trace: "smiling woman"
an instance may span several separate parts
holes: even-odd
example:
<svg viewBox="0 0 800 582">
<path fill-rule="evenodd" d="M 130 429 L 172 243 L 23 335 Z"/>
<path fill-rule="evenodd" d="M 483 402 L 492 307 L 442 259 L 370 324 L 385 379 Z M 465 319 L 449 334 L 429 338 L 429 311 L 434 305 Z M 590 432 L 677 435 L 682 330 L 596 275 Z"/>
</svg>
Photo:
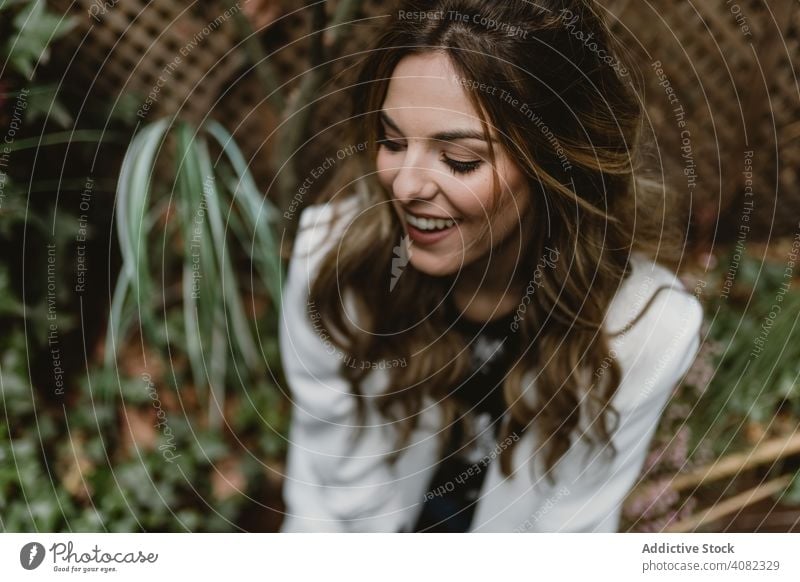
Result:
<svg viewBox="0 0 800 582">
<path fill-rule="evenodd" d="M 635 483 L 660 415 L 670 393 L 695 356 L 703 310 L 671 271 L 682 249 L 663 189 L 649 187 L 637 172 L 641 110 L 631 86 L 565 27 L 559 12 L 567 8 L 606 55 L 615 52 L 607 30 L 591 2 L 439 0 L 435 2 L 406 2 L 362 63 L 359 81 L 353 85 L 353 143 L 367 143 L 365 155 L 351 157 L 348 173 L 337 167 L 344 187 L 302 212 L 285 288 L 280 339 L 284 366 L 294 402 L 285 492 L 287 511 L 283 531 L 615 531 L 623 498 Z M 353 362 L 403 361 L 403 366 L 357 366 Z M 502 23 L 513 23 L 523 33 L 508 35 Z M 439 17 L 408 18 L 422 12 Z"/>
<path fill-rule="evenodd" d="M 491 146 L 497 142 L 496 131 L 490 131 L 487 139 L 480 117 L 464 89 L 458 82 L 458 74 L 448 56 L 443 52 L 432 51 L 411 55 L 400 61 L 393 74 L 381 112 L 381 134 L 376 162 L 380 182 L 387 192 L 391 192 L 398 215 L 404 218 L 408 234 L 417 247 L 411 257 L 411 265 L 424 273 L 434 276 L 450 275 L 461 269 L 460 280 L 467 281 L 481 274 L 488 264 L 478 260 L 489 255 L 489 250 L 515 236 L 517 248 L 521 239 L 519 224 L 528 209 L 529 184 L 523 173 L 505 150 L 499 148 L 493 163 L 489 156 Z M 495 289 L 504 291 L 516 266 L 507 260 L 504 272 L 493 271 Z M 500 189 L 495 191 L 495 173 L 499 179 Z M 492 220 L 487 220 L 489 208 L 494 209 Z M 449 219 L 449 225 L 438 222 Z"/>
</svg>

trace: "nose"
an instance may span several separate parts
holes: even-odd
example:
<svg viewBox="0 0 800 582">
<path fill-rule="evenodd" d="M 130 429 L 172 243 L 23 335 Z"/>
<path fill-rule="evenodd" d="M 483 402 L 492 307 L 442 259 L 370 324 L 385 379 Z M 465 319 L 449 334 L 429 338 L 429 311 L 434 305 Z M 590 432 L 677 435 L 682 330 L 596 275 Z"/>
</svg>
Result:
<svg viewBox="0 0 800 582">
<path fill-rule="evenodd" d="M 432 199 L 438 191 L 438 187 L 429 168 L 425 167 L 423 161 L 419 156 L 413 155 L 408 150 L 402 164 L 398 168 L 392 184 L 394 196 L 399 200 L 422 199 Z"/>
</svg>

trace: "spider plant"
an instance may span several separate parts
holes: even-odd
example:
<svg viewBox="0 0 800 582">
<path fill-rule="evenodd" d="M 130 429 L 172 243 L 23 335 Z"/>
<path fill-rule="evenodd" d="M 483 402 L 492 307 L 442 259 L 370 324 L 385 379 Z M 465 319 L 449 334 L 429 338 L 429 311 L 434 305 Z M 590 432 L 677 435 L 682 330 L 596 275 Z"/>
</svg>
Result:
<svg viewBox="0 0 800 582">
<path fill-rule="evenodd" d="M 192 382 L 208 412 L 209 427 L 219 428 L 223 422 L 226 386 L 235 382 L 246 385 L 266 376 L 264 337 L 274 339 L 275 329 L 261 336 L 257 324 L 257 302 L 270 304 L 273 323 L 280 309 L 282 266 L 274 230 L 280 213 L 258 190 L 242 154 L 231 135 L 215 120 L 194 128 L 184 122 L 163 119 L 145 127 L 134 137 L 125 156 L 118 181 L 116 207 L 116 230 L 123 263 L 113 295 L 105 351 L 105 366 L 111 370 L 121 347 L 129 340 L 138 322 L 140 335 L 147 344 L 161 350 L 176 377 L 173 363 L 185 354 Z M 174 170 L 168 170 L 165 182 L 162 162 L 174 160 Z M 172 187 L 167 191 L 158 185 L 165 183 Z M 217 153 L 212 159 L 212 145 Z"/>
</svg>

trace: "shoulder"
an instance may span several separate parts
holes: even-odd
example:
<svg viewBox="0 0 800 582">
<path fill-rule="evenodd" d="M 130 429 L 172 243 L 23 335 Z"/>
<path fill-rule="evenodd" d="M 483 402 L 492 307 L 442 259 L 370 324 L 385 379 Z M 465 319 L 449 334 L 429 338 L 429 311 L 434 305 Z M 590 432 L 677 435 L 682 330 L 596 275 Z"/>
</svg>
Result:
<svg viewBox="0 0 800 582">
<path fill-rule="evenodd" d="M 362 207 L 361 198 L 357 194 L 329 202 L 308 206 L 299 215 L 297 232 L 293 246 L 291 264 L 305 263 L 305 268 L 316 267 L 321 259 L 337 244 L 349 223 L 357 214 Z"/>
<path fill-rule="evenodd" d="M 647 324 L 640 326 L 635 324 L 631 328 L 631 332 L 635 327 L 640 330 L 652 325 L 665 326 L 695 323 L 699 325 L 702 319 L 702 306 L 695 296 L 689 292 L 676 274 L 664 266 L 641 254 L 633 254 L 630 261 L 631 269 L 630 275 L 623 281 L 609 306 L 605 321 L 605 330 L 612 334 L 622 331 L 633 322 L 642 313 L 641 320 L 647 320 Z"/>
<path fill-rule="evenodd" d="M 283 368 L 295 398 L 304 408 L 317 414 L 329 416 L 349 410 L 350 404 L 345 389 L 340 386 L 339 368 L 346 355 L 334 344 L 324 328 L 319 324 L 320 314 L 317 307 L 309 297 L 311 288 L 319 270 L 320 264 L 330 249 L 336 246 L 349 222 L 360 206 L 356 197 L 350 197 L 340 201 L 310 206 L 300 212 L 299 222 L 285 281 L 283 285 L 278 337 Z"/>
<path fill-rule="evenodd" d="M 697 298 L 688 291 L 674 272 L 642 255 L 636 254 L 631 259 L 632 273 L 624 280 L 609 307 L 605 322 L 605 330 L 612 335 L 610 345 L 622 368 L 623 380 L 615 397 L 615 404 L 624 410 L 659 393 L 665 401 L 676 384 L 691 365 L 699 348 L 704 309 Z"/>
</svg>

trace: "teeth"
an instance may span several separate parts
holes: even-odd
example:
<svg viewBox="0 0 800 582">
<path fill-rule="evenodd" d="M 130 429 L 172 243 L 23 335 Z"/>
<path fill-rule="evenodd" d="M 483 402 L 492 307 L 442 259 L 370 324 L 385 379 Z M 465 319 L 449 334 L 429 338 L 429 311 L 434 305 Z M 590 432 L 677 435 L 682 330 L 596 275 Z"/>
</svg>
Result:
<svg viewBox="0 0 800 582">
<path fill-rule="evenodd" d="M 439 230 L 451 227 L 455 225 L 455 221 L 450 219 L 432 219 L 419 217 L 406 213 L 405 215 L 408 222 L 413 226 L 421 230 Z"/>
</svg>

